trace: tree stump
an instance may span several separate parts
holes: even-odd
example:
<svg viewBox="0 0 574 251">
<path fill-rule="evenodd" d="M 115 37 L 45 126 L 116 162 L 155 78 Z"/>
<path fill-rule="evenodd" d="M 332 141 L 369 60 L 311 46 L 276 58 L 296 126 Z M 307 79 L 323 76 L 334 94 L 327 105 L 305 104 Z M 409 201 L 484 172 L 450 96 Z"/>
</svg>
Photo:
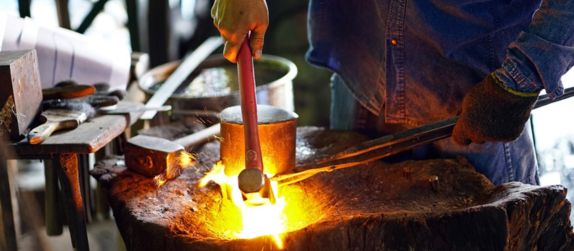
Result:
<svg viewBox="0 0 574 251">
<path fill-rule="evenodd" d="M 463 159 L 436 159 L 431 160 L 390 163 L 379 161 L 367 165 L 317 175 L 302 182 L 280 188 L 280 192 L 291 195 L 292 200 L 287 202 L 287 210 L 298 215 L 296 222 L 290 222 L 288 230 L 283 236 L 285 250 L 574 250 L 573 234 L 569 219 L 570 203 L 565 199 L 566 189 L 561 186 L 538 187 L 515 182 L 496 187 Z M 112 158 L 98 164 L 91 174 L 107 187 L 110 201 L 118 227 L 129 250 L 272 250 L 277 249 L 269 237 L 260 237 L 253 239 L 233 239 L 225 231 L 225 222 L 220 214 L 223 199 L 217 185 L 211 184 L 204 188 L 198 188 L 197 183 L 219 158 L 219 143 L 205 145 L 198 154 L 198 163 L 192 168 L 185 169 L 179 177 L 160 186 L 150 179 L 131 172 L 121 165 L 121 157 Z M 350 132 L 329 131 L 319 128 L 298 128 L 297 161 L 302 164 L 334 153 L 365 139 Z"/>
</svg>

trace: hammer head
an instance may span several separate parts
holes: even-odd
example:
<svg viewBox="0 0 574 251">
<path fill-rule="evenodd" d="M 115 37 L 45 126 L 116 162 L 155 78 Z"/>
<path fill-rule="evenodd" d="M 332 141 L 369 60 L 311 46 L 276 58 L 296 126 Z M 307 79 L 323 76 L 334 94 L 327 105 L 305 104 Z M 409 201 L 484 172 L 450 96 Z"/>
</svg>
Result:
<svg viewBox="0 0 574 251">
<path fill-rule="evenodd" d="M 193 162 L 193 157 L 185 151 L 184 147 L 178 144 L 165 139 L 143 135 L 139 135 L 128 140 L 124 146 L 125 162 L 128 169 L 148 177 L 154 177 L 161 174 L 165 174 L 165 178 L 170 179 L 177 177 L 182 169 Z"/>
<path fill-rule="evenodd" d="M 262 171 L 256 168 L 246 168 L 241 171 L 238 177 L 238 185 L 240 189 L 243 193 L 251 193 L 258 192 L 262 189 L 265 184 L 265 176 Z"/>
<path fill-rule="evenodd" d="M 276 187 L 273 187 L 269 178 L 258 169 L 252 168 L 247 168 L 242 171 L 238 177 L 238 184 L 240 189 L 242 193 L 244 202 L 248 205 L 255 206 L 264 205 L 268 203 L 275 204 L 277 195 Z"/>
</svg>

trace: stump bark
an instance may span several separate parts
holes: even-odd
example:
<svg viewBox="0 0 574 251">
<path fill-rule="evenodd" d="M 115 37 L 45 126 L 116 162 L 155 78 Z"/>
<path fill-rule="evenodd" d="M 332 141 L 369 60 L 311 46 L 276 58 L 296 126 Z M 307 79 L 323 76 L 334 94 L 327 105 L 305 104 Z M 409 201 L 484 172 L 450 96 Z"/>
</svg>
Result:
<svg viewBox="0 0 574 251">
<path fill-rule="evenodd" d="M 569 220 L 570 204 L 566 199 L 566 189 L 561 186 L 538 187 L 515 182 L 496 187 L 463 159 L 435 159 L 420 161 L 405 161 L 397 163 L 376 162 L 363 166 L 321 174 L 299 183 L 281 188 L 281 192 L 297 199 L 287 202 L 288 211 L 297 211 L 301 216 L 300 223 L 291 224 L 284 238 L 285 250 L 574 250 L 572 227 Z M 121 165 L 121 156 L 98 163 L 92 174 L 107 187 L 110 201 L 118 227 L 129 250 L 272 250 L 276 249 L 269 237 L 260 237 L 253 239 L 233 239 L 221 231 L 213 230 L 226 228 L 218 222 L 222 201 L 217 185 L 211 184 L 201 190 L 196 184 L 219 158 L 218 143 L 209 143 L 197 153 L 199 163 L 192 168 L 185 169 L 179 177 L 160 187 L 153 180 L 131 172 Z M 364 139 L 358 134 L 307 127 L 298 129 L 297 150 L 297 163 L 307 163 L 339 151 Z"/>
</svg>

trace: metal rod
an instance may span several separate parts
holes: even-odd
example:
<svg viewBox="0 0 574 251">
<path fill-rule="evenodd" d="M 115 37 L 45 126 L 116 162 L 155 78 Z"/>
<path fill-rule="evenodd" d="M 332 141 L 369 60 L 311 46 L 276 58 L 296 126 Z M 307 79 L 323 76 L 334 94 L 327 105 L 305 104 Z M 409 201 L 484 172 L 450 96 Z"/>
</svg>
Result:
<svg viewBox="0 0 574 251">
<path fill-rule="evenodd" d="M 68 4 L 68 0 L 56 0 L 56 4 L 58 19 L 60 27 L 68 29 L 71 29 L 70 19 L 69 15 Z"/>
<path fill-rule="evenodd" d="M 93 4 L 92 8 L 84 18 L 80 25 L 79 26 L 76 30 L 76 32 L 80 33 L 84 33 L 89 27 L 92 23 L 98 14 L 104 9 L 105 5 L 108 1 L 109 0 L 99 0 L 99 1 Z"/>
<path fill-rule="evenodd" d="M 141 51 L 140 37 L 139 32 L 138 9 L 138 1 L 136 0 L 126 0 L 125 2 L 128 19 L 127 23 L 128 29 L 130 35 L 130 39 L 132 50 L 133 51 Z"/>
<path fill-rule="evenodd" d="M 318 163 L 302 166 L 295 168 L 296 173 L 280 175 L 270 179 L 277 181 L 281 185 L 286 185 L 298 182 L 313 176 L 319 173 L 361 165 L 377 160 L 442 139 L 450 137 L 457 120 L 457 116 L 394 134 L 385 136 L 364 142 L 334 155 L 334 157 L 322 160 Z M 563 95 L 553 99 L 546 95 L 540 96 L 533 109 L 536 109 L 558 101 L 566 99 L 574 96 L 574 87 L 566 89 Z"/>
<path fill-rule="evenodd" d="M 19 12 L 21 18 L 27 17 L 31 17 L 30 4 L 31 0 L 18 0 L 18 4 Z"/>
<path fill-rule="evenodd" d="M 193 70 L 216 49 L 223 44 L 223 40 L 219 37 L 210 37 L 201 45 L 188 56 L 186 56 L 182 63 L 177 68 L 167 79 L 164 83 L 146 103 L 146 107 L 154 107 L 163 105 L 177 88 L 181 85 Z M 149 120 L 153 118 L 157 112 L 155 111 L 147 111 L 139 118 L 142 120 Z"/>
</svg>

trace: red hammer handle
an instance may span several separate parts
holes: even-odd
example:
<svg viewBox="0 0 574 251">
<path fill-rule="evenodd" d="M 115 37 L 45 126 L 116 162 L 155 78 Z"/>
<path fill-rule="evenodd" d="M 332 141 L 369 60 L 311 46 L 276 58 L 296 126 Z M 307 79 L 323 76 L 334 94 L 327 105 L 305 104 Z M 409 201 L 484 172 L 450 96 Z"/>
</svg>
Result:
<svg viewBox="0 0 574 251">
<path fill-rule="evenodd" d="M 241 98 L 241 108 L 244 127 L 245 147 L 245 168 L 255 168 L 261 170 L 263 173 L 263 165 L 258 131 L 257 122 L 257 107 L 255 89 L 255 82 L 251 50 L 249 46 L 249 36 L 247 36 L 242 44 L 238 54 L 237 67 L 238 65 L 239 86 Z"/>
</svg>

